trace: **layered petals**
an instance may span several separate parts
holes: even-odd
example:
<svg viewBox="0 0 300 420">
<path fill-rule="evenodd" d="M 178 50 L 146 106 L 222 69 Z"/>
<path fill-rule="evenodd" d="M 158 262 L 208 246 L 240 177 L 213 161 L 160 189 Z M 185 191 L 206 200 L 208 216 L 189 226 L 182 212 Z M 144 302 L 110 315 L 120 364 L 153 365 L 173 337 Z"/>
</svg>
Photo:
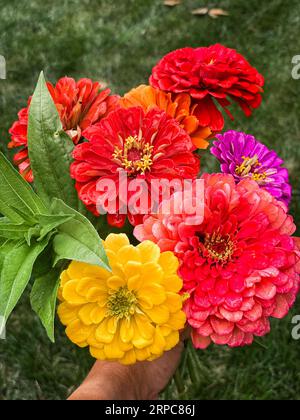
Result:
<svg viewBox="0 0 300 420">
<path fill-rule="evenodd" d="M 172 215 L 157 214 L 145 217 L 143 225 L 136 227 L 135 234 L 138 240 L 150 240 L 156 243 L 165 251 L 175 252 L 180 261 L 179 275 L 184 279 L 183 292 L 187 292 L 190 297 L 185 303 L 184 308 L 189 323 L 193 330 L 192 336 L 195 347 L 203 349 L 211 343 L 233 347 L 248 345 L 252 343 L 255 336 L 262 337 L 270 332 L 270 318 L 284 318 L 294 303 L 299 290 L 300 280 L 300 264 L 299 239 L 292 237 L 296 229 L 292 217 L 287 214 L 287 208 L 249 177 L 236 184 L 235 180 L 231 175 L 221 174 L 203 175 L 205 186 L 205 206 L 203 219 L 191 226 L 189 218 L 184 214 L 176 217 L 176 225 Z M 176 201 L 176 194 L 170 199 Z"/>
<path fill-rule="evenodd" d="M 136 247 L 130 245 L 128 239 L 124 234 L 117 235 L 111 234 L 104 243 L 111 267 L 112 272 L 82 263 L 72 262 L 67 270 L 62 273 L 59 295 L 61 302 L 58 309 L 58 314 L 62 323 L 66 326 L 66 333 L 70 340 L 80 347 L 89 347 L 93 357 L 100 360 L 117 361 L 124 364 L 132 364 L 137 361 L 154 360 L 177 345 L 179 341 L 179 331 L 185 327 L 186 318 L 183 309 L 183 299 L 179 293 L 182 288 L 182 280 L 177 276 L 178 261 L 172 252 L 161 253 L 159 247 L 152 242 L 145 241 Z"/>
<path fill-rule="evenodd" d="M 197 149 L 206 149 L 209 145 L 209 141 L 216 133 L 211 130 L 209 126 L 201 125 L 196 114 L 197 114 L 197 104 L 194 104 L 190 95 L 185 93 L 177 94 L 166 93 L 151 86 L 145 85 L 141 85 L 124 95 L 124 96 L 120 101 L 121 106 L 125 108 L 140 106 L 147 112 L 154 108 L 160 109 L 164 111 L 178 122 L 183 129 L 191 136 L 193 143 Z"/>
<path fill-rule="evenodd" d="M 82 131 L 88 127 L 98 122 L 119 106 L 119 97 L 110 94 L 110 89 L 101 89 L 101 85 L 97 82 L 93 82 L 89 79 L 80 79 L 77 83 L 73 78 L 65 77 L 59 80 L 55 86 L 50 83 L 46 84 L 55 104 L 61 120 L 63 128 L 73 141 L 75 145 L 82 140 Z M 20 148 L 18 153 L 14 156 L 14 162 L 18 167 L 21 174 L 28 182 L 33 182 L 33 176 L 28 155 L 27 138 L 29 109 L 31 98 L 29 98 L 27 108 L 22 109 L 18 115 L 18 121 L 14 122 L 9 131 L 11 136 L 11 140 L 7 147 L 12 148 Z"/>
<path fill-rule="evenodd" d="M 161 90 L 175 94 L 186 93 L 190 95 L 197 106 L 196 113 L 200 126 L 208 126 L 213 131 L 221 131 L 224 126 L 224 119 L 217 106 L 223 107 L 229 116 L 233 117 L 228 109 L 231 100 L 237 102 L 247 116 L 251 115 L 253 109 L 258 108 L 261 103 L 261 95 L 263 91 L 264 79 L 249 63 L 245 58 L 234 50 L 219 44 L 208 47 L 194 48 L 185 48 L 168 53 L 154 68 L 149 82 L 152 86 Z"/>
<path fill-rule="evenodd" d="M 278 157 L 275 151 L 271 151 L 263 144 L 256 140 L 254 136 L 232 130 L 216 136 L 218 140 L 214 142 L 214 146 L 211 148 L 211 152 L 219 161 L 221 165 L 221 172 L 233 175 L 237 183 L 244 179 L 251 179 L 257 182 L 261 188 L 263 188 L 271 194 L 278 200 L 282 201 L 285 205 L 289 206 L 292 194 L 292 189 L 289 180 L 289 174 L 287 169 L 283 166 L 284 161 Z"/>
<path fill-rule="evenodd" d="M 180 126 L 177 122 L 163 111 L 156 108 L 152 109 L 145 113 L 143 107 L 134 107 L 126 109 L 119 109 L 113 112 L 99 123 L 85 130 L 84 135 L 88 142 L 76 146 L 73 155 L 75 161 L 71 166 L 71 175 L 76 181 L 76 188 L 80 198 L 90 211 L 98 216 L 106 202 L 113 203 L 112 207 L 106 205 L 105 209 L 108 214 L 108 224 L 121 228 L 124 224 L 127 217 L 132 225 L 140 224 L 144 214 L 148 214 L 153 198 L 152 192 L 155 181 L 159 182 L 175 180 L 181 182 L 186 179 L 193 180 L 197 178 L 200 168 L 200 159 L 193 153 L 195 148 L 190 137 Z M 159 205 L 160 192 L 157 199 Z M 139 197 L 135 200 L 137 192 Z"/>
</svg>

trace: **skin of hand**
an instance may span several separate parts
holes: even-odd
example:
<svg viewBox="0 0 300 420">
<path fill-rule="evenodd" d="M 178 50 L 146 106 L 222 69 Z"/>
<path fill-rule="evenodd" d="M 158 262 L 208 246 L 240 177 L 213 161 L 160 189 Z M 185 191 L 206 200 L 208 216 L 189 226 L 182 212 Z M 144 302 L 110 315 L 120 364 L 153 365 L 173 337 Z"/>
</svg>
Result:
<svg viewBox="0 0 300 420">
<path fill-rule="evenodd" d="M 157 399 L 160 392 L 163 391 L 175 373 L 180 361 L 184 345 L 181 341 L 175 348 L 165 354 L 160 358 L 152 362 L 140 362 L 131 366 L 126 366 L 116 363 L 97 361 L 90 373 L 84 382 L 74 393 L 69 399 L 70 401 L 79 400 L 153 400 Z"/>
</svg>

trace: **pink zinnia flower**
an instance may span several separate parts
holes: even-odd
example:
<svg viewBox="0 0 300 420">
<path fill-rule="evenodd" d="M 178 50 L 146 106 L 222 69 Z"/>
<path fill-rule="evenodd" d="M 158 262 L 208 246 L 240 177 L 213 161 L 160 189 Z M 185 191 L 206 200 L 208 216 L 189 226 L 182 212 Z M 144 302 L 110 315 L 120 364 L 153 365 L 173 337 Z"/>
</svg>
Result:
<svg viewBox="0 0 300 420">
<path fill-rule="evenodd" d="M 189 323 L 193 328 L 192 338 L 196 348 L 206 348 L 211 342 L 232 347 L 244 346 L 252 343 L 255 336 L 263 336 L 270 332 L 270 317 L 279 318 L 285 317 L 294 303 L 299 289 L 300 256 L 298 239 L 292 237 L 296 229 L 291 216 L 287 214 L 285 206 L 260 187 L 254 180 L 246 179 L 237 184 L 231 175 L 216 174 L 203 176 L 205 184 L 205 205 L 204 218 L 200 218 L 194 226 L 190 225 L 190 216 L 156 215 L 145 217 L 144 224 L 135 228 L 135 235 L 140 241 L 149 239 L 158 244 L 164 251 L 173 250 L 181 261 L 180 274 L 185 282 L 183 292 L 190 293 L 190 299 L 186 302 L 185 309 Z M 171 199 L 176 202 L 178 192 Z"/>
</svg>

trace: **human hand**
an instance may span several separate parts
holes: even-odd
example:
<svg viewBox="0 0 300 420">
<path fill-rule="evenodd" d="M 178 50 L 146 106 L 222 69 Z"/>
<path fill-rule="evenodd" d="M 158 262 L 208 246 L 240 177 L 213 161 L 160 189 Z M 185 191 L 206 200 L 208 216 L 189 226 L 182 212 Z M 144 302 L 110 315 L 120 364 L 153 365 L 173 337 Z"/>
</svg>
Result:
<svg viewBox="0 0 300 420">
<path fill-rule="evenodd" d="M 180 342 L 175 348 L 165 354 L 160 358 L 152 362 L 140 362 L 134 365 L 126 366 L 116 363 L 97 361 L 90 373 L 84 382 L 74 393 L 68 400 L 152 400 L 157 399 L 159 394 L 167 385 L 176 371 L 180 361 L 182 352 L 184 348 L 183 342 Z"/>
</svg>

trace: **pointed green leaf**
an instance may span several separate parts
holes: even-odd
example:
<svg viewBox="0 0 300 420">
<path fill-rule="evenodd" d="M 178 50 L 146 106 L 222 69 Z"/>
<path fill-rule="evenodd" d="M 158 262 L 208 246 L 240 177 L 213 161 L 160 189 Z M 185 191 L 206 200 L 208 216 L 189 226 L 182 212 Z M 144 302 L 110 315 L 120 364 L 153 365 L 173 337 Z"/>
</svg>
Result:
<svg viewBox="0 0 300 420">
<path fill-rule="evenodd" d="M 37 220 L 36 215 L 38 214 L 34 214 L 34 215 L 28 212 L 26 213 L 19 209 L 12 206 L 11 209 L 21 217 L 23 221 L 29 225 L 33 226 L 34 225 L 37 223 Z M 44 210 L 43 210 L 44 212 L 46 211 Z"/>
<path fill-rule="evenodd" d="M 31 227 L 23 224 L 19 224 L 7 223 L 0 222 L 0 237 L 13 240 L 24 239 L 25 236 L 30 228 Z"/>
<path fill-rule="evenodd" d="M 60 271 L 57 269 L 52 269 L 46 274 L 36 279 L 33 286 L 30 297 L 32 309 L 36 312 L 40 319 L 45 329 L 50 340 L 53 342 L 55 341 L 54 334 L 54 322 L 55 318 L 56 308 L 57 295 L 60 281 L 59 277 Z"/>
<path fill-rule="evenodd" d="M 53 242 L 54 250 L 57 255 L 55 262 L 57 262 L 63 259 L 74 260 L 100 266 L 110 270 L 108 260 L 102 244 L 102 241 L 94 227 L 87 218 L 69 207 L 60 200 L 54 200 L 51 209 L 54 214 L 73 214 L 75 218 L 59 226 L 58 231 L 59 232 L 55 237 Z"/>
<path fill-rule="evenodd" d="M 48 243 L 48 239 L 46 239 L 42 242 L 33 244 L 29 247 L 25 242 L 19 242 L 7 253 L 3 261 L 0 280 L 0 314 L 6 323 L 9 316 L 15 307 L 23 293 L 30 279 L 34 264 L 39 255 L 43 252 Z"/>
<path fill-rule="evenodd" d="M 11 222 L 18 223 L 23 223 L 24 221 L 22 217 L 14 210 L 5 203 L 5 201 L 2 201 L 0 198 L 0 213 L 8 218 Z"/>
<path fill-rule="evenodd" d="M 58 112 L 47 87 L 43 73 L 40 74 L 39 80 L 30 105 L 28 132 L 28 148 L 37 191 L 40 196 L 46 203 L 50 204 L 53 198 L 59 198 L 69 205 L 74 208 L 78 208 L 79 202 L 73 181 L 70 176 L 70 165 L 72 161 L 72 152 L 74 148 L 73 142 L 63 129 Z"/>
<path fill-rule="evenodd" d="M 46 236 L 52 231 L 59 227 L 61 225 L 74 218 L 74 215 L 40 215 L 38 217 L 38 221 L 39 223 L 42 227 L 41 228 L 39 240 L 41 240 Z"/>
<path fill-rule="evenodd" d="M 17 221 L 21 218 L 15 215 L 15 209 L 26 214 L 35 214 L 45 212 L 45 207 L 43 203 L 26 181 L 20 175 L 2 153 L 0 151 L 0 209 L 1 213 L 8 217 L 13 221 Z"/>
<path fill-rule="evenodd" d="M 40 234 L 40 227 L 38 226 L 33 226 L 32 228 L 31 226 L 25 234 L 24 237 L 28 245 L 29 246 L 30 246 L 33 239 L 36 241 Z"/>
</svg>

